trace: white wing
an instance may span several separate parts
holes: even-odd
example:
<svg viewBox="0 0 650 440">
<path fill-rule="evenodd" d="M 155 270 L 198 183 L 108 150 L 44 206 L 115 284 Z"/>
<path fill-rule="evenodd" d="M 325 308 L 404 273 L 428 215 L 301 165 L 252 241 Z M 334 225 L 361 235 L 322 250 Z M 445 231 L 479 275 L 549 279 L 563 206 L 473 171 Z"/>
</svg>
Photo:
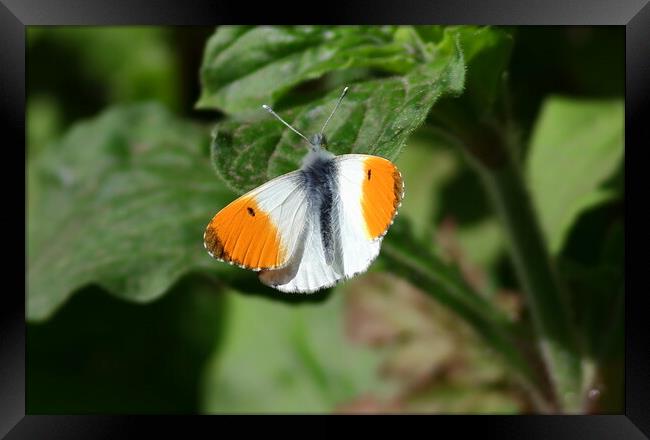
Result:
<svg viewBox="0 0 650 440">
<path fill-rule="evenodd" d="M 331 266 L 327 264 L 322 242 L 318 212 L 307 213 L 308 218 L 305 228 L 299 240 L 300 244 L 288 265 L 283 268 L 275 270 L 263 271 L 259 277 L 262 282 L 283 292 L 290 292 L 311 293 L 321 289 L 333 286 L 338 281 L 343 278 L 343 274 L 334 269 L 335 265 Z"/>
<path fill-rule="evenodd" d="M 369 266 L 379 254 L 381 242 L 396 213 L 396 207 L 390 213 L 386 210 L 381 210 L 379 206 L 374 205 L 365 207 L 374 211 L 386 211 L 380 219 L 385 226 L 381 232 L 369 231 L 366 219 L 368 215 L 364 210 L 364 199 L 368 197 L 364 193 L 372 190 L 387 194 L 377 199 L 384 204 L 391 204 L 389 197 L 393 195 L 394 185 L 387 181 L 392 186 L 384 186 L 376 184 L 380 176 L 388 179 L 387 173 L 391 173 L 390 180 L 396 168 L 390 161 L 374 156 L 356 154 L 340 155 L 335 160 L 337 164 L 340 193 L 340 231 L 344 271 L 346 277 L 351 277 L 366 271 Z M 372 179 L 368 180 L 368 172 L 370 168 L 371 174 Z M 399 201 L 401 202 L 402 193 L 400 188 Z M 400 176 L 399 185 L 401 189 L 402 184 Z M 376 166 L 368 168 L 373 162 Z M 386 176 L 381 175 L 382 171 Z"/>
</svg>

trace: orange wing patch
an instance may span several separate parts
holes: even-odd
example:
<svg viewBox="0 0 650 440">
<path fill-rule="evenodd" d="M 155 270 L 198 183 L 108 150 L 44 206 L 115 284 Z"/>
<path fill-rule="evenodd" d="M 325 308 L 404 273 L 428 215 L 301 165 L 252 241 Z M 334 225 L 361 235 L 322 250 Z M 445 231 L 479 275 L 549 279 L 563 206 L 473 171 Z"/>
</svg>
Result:
<svg viewBox="0 0 650 440">
<path fill-rule="evenodd" d="M 362 209 L 367 231 L 371 238 L 375 239 L 383 235 L 389 227 L 401 202 L 403 194 L 403 184 L 401 176 L 396 167 L 389 161 L 381 157 L 373 156 L 364 160 L 364 176 L 362 192 Z"/>
<path fill-rule="evenodd" d="M 228 262 L 231 262 L 250 269 L 262 269 L 275 268 L 283 264 L 286 260 L 286 253 L 282 245 L 278 230 L 269 215 L 259 208 L 254 197 L 243 196 L 228 205 L 215 215 L 207 227 L 204 236 L 204 245 L 212 257 Z"/>
</svg>

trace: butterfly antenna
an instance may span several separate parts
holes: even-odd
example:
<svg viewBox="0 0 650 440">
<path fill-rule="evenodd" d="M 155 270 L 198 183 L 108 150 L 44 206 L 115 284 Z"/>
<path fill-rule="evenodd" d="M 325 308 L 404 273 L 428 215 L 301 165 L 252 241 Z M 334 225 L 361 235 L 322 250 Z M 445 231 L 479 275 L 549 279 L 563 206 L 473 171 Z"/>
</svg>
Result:
<svg viewBox="0 0 650 440">
<path fill-rule="evenodd" d="M 349 89 L 350 88 L 346 86 L 338 100 L 336 105 L 332 112 L 324 124 L 320 132 L 321 135 L 323 135 L 325 129 L 334 114 L 337 110 L 341 102 L 347 93 Z"/>
<path fill-rule="evenodd" d="M 312 144 L 309 140 L 308 138 L 307 138 L 301 133 L 280 117 L 277 113 L 275 113 L 271 107 L 265 104 L 261 106 L 275 117 L 281 122 L 293 131 L 300 136 L 310 144 Z"/>
</svg>

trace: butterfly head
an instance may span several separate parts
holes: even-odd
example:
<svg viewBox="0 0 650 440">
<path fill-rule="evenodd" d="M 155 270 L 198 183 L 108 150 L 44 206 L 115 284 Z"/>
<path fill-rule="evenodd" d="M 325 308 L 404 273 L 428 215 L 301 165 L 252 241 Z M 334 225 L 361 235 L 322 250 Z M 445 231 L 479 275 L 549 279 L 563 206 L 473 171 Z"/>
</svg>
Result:
<svg viewBox="0 0 650 440">
<path fill-rule="evenodd" d="M 312 149 L 326 149 L 327 147 L 327 140 L 326 136 L 322 133 L 317 133 L 312 136 L 309 142 L 311 143 Z"/>
</svg>

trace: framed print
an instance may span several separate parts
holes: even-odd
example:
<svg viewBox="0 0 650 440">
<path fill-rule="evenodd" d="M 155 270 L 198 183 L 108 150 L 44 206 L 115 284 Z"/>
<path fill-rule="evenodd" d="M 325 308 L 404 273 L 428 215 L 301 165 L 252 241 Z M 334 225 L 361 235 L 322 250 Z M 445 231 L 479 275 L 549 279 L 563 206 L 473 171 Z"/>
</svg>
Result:
<svg viewBox="0 0 650 440">
<path fill-rule="evenodd" d="M 627 288 L 626 207 L 626 144 L 646 144 L 650 8 L 644 0 L 610 4 L 497 0 L 485 4 L 417 1 L 396 9 L 394 3 L 322 5 L 317 25 L 305 17 L 270 15 L 276 7 L 229 2 L 180 5 L 169 2 L 23 2 L 4 0 L 0 6 L 0 94 L 11 153 L 25 145 L 25 172 L 8 173 L 7 189 L 24 182 L 25 289 L 21 294 L 7 285 L 0 336 L 1 434 L 7 438 L 113 436 L 186 429 L 165 415 L 434 415 L 451 429 L 473 429 L 513 437 L 647 438 L 647 342 L 639 294 Z M 204 416 L 197 423 L 216 423 Z"/>
</svg>

